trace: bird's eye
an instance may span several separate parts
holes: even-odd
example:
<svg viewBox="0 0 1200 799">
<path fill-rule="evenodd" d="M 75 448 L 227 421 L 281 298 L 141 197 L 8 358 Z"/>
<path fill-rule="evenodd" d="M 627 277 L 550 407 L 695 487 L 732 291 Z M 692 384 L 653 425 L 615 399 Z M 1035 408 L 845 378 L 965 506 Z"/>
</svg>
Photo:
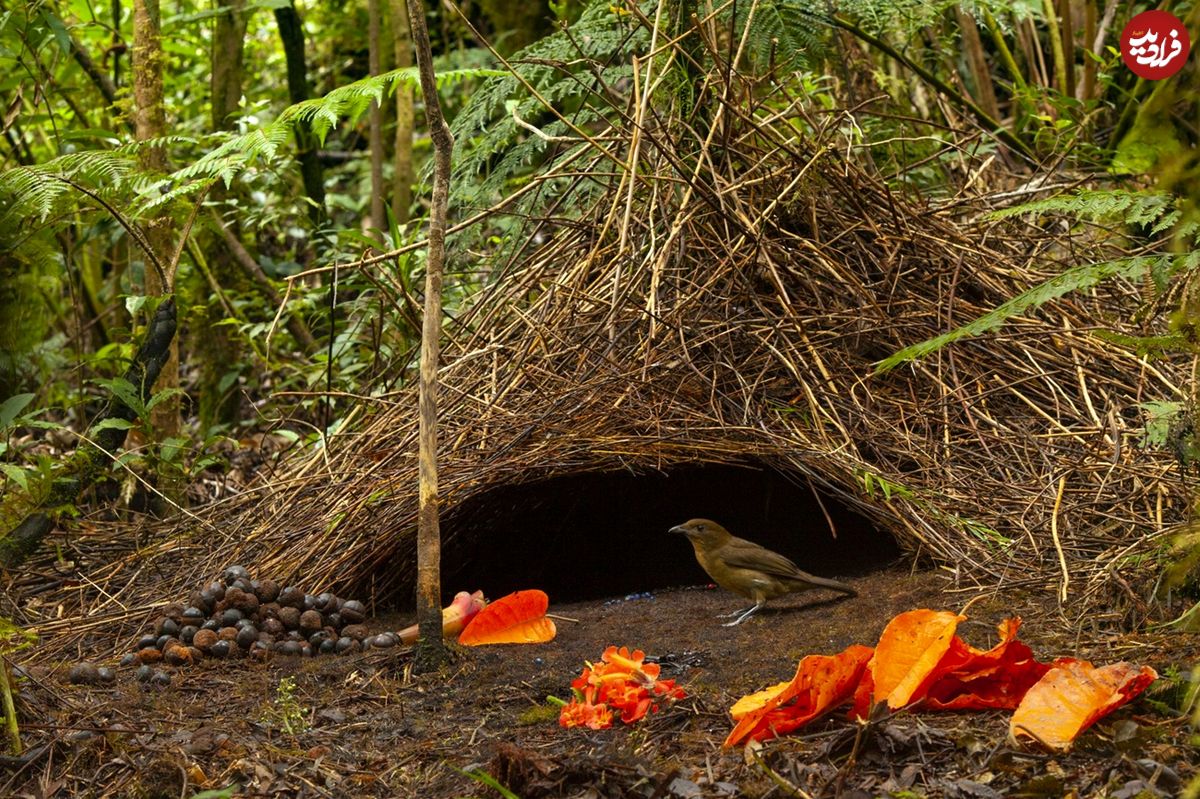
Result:
<svg viewBox="0 0 1200 799">
<path fill-rule="evenodd" d="M 704 531 L 707 527 L 703 524 L 699 524 L 698 526 L 697 524 L 697 530 L 700 531 Z"/>
</svg>

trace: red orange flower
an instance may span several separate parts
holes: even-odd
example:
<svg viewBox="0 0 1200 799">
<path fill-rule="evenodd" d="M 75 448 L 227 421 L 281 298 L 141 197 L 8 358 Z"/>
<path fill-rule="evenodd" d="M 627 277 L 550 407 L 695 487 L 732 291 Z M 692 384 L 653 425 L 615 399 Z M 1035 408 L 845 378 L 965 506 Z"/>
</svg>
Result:
<svg viewBox="0 0 1200 799">
<path fill-rule="evenodd" d="M 560 714 L 560 724 L 565 727 L 586 726 L 581 720 L 588 714 L 601 712 L 585 710 L 581 708 L 602 708 L 608 715 L 608 727 L 611 723 L 611 713 L 618 712 L 623 723 L 631 724 L 660 709 L 660 702 L 670 702 L 686 697 L 686 692 L 675 685 L 674 680 L 659 680 L 660 665 L 646 662 L 644 652 L 623 647 L 609 646 L 602 655 L 600 664 L 587 663 L 580 676 L 571 682 L 576 699 L 564 706 Z M 594 729 L 604 728 L 585 724 Z"/>
<path fill-rule="evenodd" d="M 582 726 L 597 730 L 610 728 L 612 724 L 612 714 L 609 708 L 604 704 L 581 703 L 576 701 L 572 701 L 561 708 L 559 724 L 566 729 Z"/>
</svg>

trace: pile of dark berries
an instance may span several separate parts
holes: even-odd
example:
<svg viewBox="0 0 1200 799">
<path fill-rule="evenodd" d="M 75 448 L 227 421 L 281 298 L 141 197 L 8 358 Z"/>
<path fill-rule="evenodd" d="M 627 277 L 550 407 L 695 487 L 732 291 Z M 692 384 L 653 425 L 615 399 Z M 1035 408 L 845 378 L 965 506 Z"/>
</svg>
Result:
<svg viewBox="0 0 1200 799">
<path fill-rule="evenodd" d="M 296 586 L 281 587 L 271 579 L 253 580 L 245 567 L 231 566 L 217 579 L 190 595 L 187 606 L 176 604 L 166 606 L 153 631 L 137 641 L 136 651 L 124 657 L 122 665 L 140 664 L 149 673 L 151 664 L 188 665 L 207 657 L 220 659 L 241 656 L 264 660 L 272 654 L 309 656 L 355 652 L 370 646 L 394 646 L 400 639 L 393 632 L 372 636 L 365 625 L 366 609 L 360 601 L 342 599 L 330 593 L 308 594 Z"/>
</svg>

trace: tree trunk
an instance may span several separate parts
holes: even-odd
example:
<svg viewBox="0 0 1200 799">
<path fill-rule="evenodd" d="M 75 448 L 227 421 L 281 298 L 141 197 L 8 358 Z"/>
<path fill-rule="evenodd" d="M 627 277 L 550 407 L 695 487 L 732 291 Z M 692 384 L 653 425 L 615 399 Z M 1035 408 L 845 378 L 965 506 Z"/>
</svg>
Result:
<svg viewBox="0 0 1200 799">
<path fill-rule="evenodd" d="M 295 104 L 309 99 L 303 24 L 293 3 L 282 7 L 275 8 L 274 12 L 286 60 L 287 78 L 290 103 Z M 306 194 L 313 204 L 310 208 L 310 218 L 314 224 L 320 224 L 324 220 L 325 197 L 323 182 L 323 169 L 318 158 L 316 138 L 307 122 L 299 121 L 295 127 L 299 161 Z"/>
<path fill-rule="evenodd" d="M 412 189 L 415 178 L 413 164 L 413 129 L 414 115 L 413 92 L 408 83 L 397 83 L 395 92 L 397 121 L 394 148 L 394 171 L 391 203 L 393 216 L 399 225 L 408 222 L 412 201 Z M 413 63 L 411 29 L 404 0 L 391 0 L 391 11 L 395 64 L 397 68 L 411 67 Z M 400 246 L 400 242 L 393 242 L 393 246 Z"/>
<path fill-rule="evenodd" d="M 198 413 L 201 431 L 205 432 L 218 425 L 235 423 L 240 413 L 241 396 L 236 383 L 227 386 L 226 378 L 232 366 L 242 363 L 244 352 L 232 327 L 216 324 L 226 315 L 220 299 L 210 295 L 207 304 L 194 317 L 207 333 L 195 339 L 193 357 L 199 362 Z M 211 49 L 210 108 L 211 126 L 214 131 L 227 130 L 233 127 L 239 111 L 243 85 L 244 42 L 248 23 L 247 0 L 225 0 L 223 12 L 217 15 Z M 218 234 L 210 233 L 204 250 L 212 254 L 209 263 L 213 277 L 222 288 L 244 288 L 246 283 L 240 265 Z M 228 197 L 224 183 L 218 182 L 210 192 L 209 199 L 219 207 Z M 197 296 L 207 296 L 209 292 L 201 291 Z"/>
<path fill-rule="evenodd" d="M 433 67 L 431 47 L 421 0 L 406 0 L 426 112 L 435 158 L 422 334 L 419 391 L 419 490 L 416 603 L 420 638 L 417 646 L 415 667 L 419 672 L 435 669 L 445 661 L 446 654 L 442 636 L 440 570 L 440 540 L 438 504 L 437 423 L 436 405 L 437 375 L 441 326 L 441 295 L 452 143 L 451 135 L 441 111 Z"/>
<path fill-rule="evenodd" d="M 370 235 L 382 242 L 384 233 L 388 228 L 384 204 L 385 189 L 383 179 L 383 166 L 384 156 L 382 103 L 372 100 L 369 113 L 369 139 L 371 170 Z M 369 74 L 373 76 L 381 74 L 381 15 L 380 0 L 368 0 L 368 14 Z"/>
<path fill-rule="evenodd" d="M 163 63 L 165 58 L 161 45 L 161 18 L 158 0 L 135 0 L 133 7 L 134 44 L 133 51 L 133 71 L 136 140 L 145 141 L 166 135 L 166 119 L 163 98 Z M 163 265 L 171 261 L 175 243 L 174 227 L 170 215 L 164 214 L 145 221 L 145 231 L 149 246 Z M 156 405 L 151 413 L 152 425 L 160 439 L 177 436 L 181 427 L 179 398 L 174 396 Z M 172 336 L 169 354 L 158 381 L 158 391 L 179 387 L 178 339 Z M 173 293 L 173 286 L 166 284 L 167 276 L 159 273 L 149 258 L 144 257 L 144 290 L 147 297 Z M 147 147 L 139 151 L 140 168 L 151 172 L 166 173 L 168 168 L 165 149 L 161 147 Z"/>
<path fill-rule="evenodd" d="M 213 130 L 226 130 L 230 128 L 234 117 L 238 112 L 243 83 L 243 67 L 244 43 L 249 17 L 246 8 L 246 0 L 223 0 L 224 12 L 217 15 L 211 50 L 211 117 Z"/>
</svg>

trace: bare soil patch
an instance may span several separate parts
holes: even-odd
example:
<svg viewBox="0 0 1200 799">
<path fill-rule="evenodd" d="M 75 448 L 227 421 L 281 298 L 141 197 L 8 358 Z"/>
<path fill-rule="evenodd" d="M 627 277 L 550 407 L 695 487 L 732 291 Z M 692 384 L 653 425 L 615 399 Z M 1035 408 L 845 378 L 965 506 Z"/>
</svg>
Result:
<svg viewBox="0 0 1200 799">
<path fill-rule="evenodd" d="M 1182 720 L 1163 717 L 1142 699 L 1086 732 L 1071 755 L 1054 756 L 1009 745 L 1005 713 L 898 715 L 861 727 L 838 713 L 794 735 L 769 743 L 754 755 L 719 747 L 731 725 L 726 710 L 739 696 L 790 677 L 802 655 L 836 652 L 853 643 L 873 644 L 891 616 L 916 607 L 960 609 L 974 594 L 948 591 L 940 575 L 896 568 L 853 579 L 859 598 L 831 599 L 819 592 L 779 599 L 738 627 L 723 628 L 716 616 L 743 606 L 741 598 L 707 587 L 670 589 L 642 595 L 551 606 L 551 612 L 576 621 L 558 621 L 558 639 L 546 645 L 455 648 L 455 661 L 439 674 L 412 676 L 407 649 L 378 650 L 351 656 L 212 661 L 174 671 L 167 687 L 138 683 L 126 668 L 110 686 L 67 685 L 67 664 L 36 668 L 22 690 L 22 719 L 31 754 L 0 767 L 0 794 L 17 796 L 178 797 L 237 783 L 237 796 L 308 797 L 448 797 L 498 795 L 463 772 L 485 771 L 520 797 L 925 796 L 967 797 L 1175 795 L 1197 770 Z M 596 731 L 562 730 L 546 695 L 567 697 L 571 680 L 610 643 L 642 648 L 688 691 L 689 698 L 633 727 Z M 1063 620 L 1051 599 L 1000 592 L 974 602 L 961 632 L 979 646 L 995 641 L 994 623 L 1014 612 L 1027 619 L 1021 635 L 1043 659 L 1067 654 L 1107 662 L 1124 659 L 1150 663 L 1161 671 L 1195 662 L 1195 637 L 1160 639 L 1086 632 Z M 295 677 L 294 705 L 305 717 L 300 729 L 285 730 L 276 701 L 282 677 Z M 412 619 L 398 616 L 371 620 L 373 629 L 397 629 Z"/>
</svg>

